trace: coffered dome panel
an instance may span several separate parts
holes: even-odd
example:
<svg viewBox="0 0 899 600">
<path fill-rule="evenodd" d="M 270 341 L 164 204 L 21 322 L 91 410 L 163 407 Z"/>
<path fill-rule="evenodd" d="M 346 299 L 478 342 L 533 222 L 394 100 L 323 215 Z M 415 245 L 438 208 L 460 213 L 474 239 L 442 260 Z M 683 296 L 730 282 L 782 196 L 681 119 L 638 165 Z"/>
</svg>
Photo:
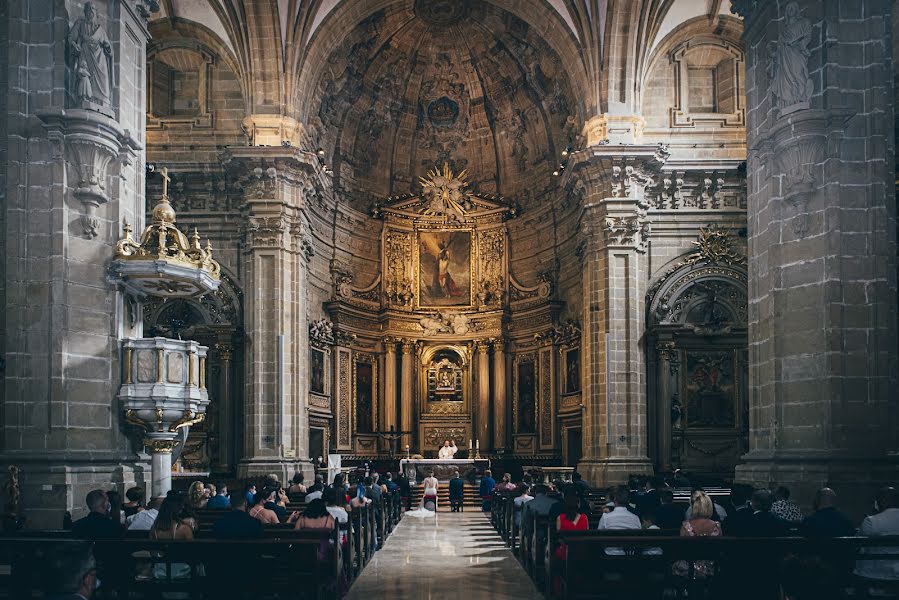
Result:
<svg viewBox="0 0 899 600">
<path fill-rule="evenodd" d="M 579 111 L 562 60 L 526 22 L 489 3 L 440 0 L 416 0 L 399 9 L 378 11 L 360 22 L 331 53 L 321 75 L 311 117 L 312 133 L 334 169 L 335 187 L 361 211 L 380 198 L 417 191 L 417 178 L 435 166 L 447 163 L 455 170 L 467 170 L 474 189 L 481 193 L 496 193 L 526 205 L 535 201 L 552 181 L 551 175 L 563 148 L 575 142 Z"/>
</svg>

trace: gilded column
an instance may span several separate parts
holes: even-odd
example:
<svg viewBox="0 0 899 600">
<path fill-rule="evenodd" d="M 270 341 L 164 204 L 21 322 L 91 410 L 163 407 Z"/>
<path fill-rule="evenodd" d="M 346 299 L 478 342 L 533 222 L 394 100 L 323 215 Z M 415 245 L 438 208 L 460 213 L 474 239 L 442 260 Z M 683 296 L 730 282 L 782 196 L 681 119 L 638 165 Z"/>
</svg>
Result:
<svg viewBox="0 0 899 600">
<path fill-rule="evenodd" d="M 413 340 L 405 340 L 402 342 L 401 375 L 402 379 L 401 386 L 401 422 L 403 431 L 412 431 L 413 425 L 413 386 L 414 370 L 413 366 L 415 343 Z M 413 437 L 411 433 L 403 436 L 401 451 L 408 445 L 411 447 Z"/>
<path fill-rule="evenodd" d="M 385 371 L 384 379 L 385 383 L 384 402 L 384 418 L 383 429 L 388 430 L 396 428 L 397 422 L 396 414 L 397 404 L 396 360 L 396 347 L 394 338 L 386 337 L 383 342 L 385 353 L 384 369 Z"/>
<path fill-rule="evenodd" d="M 476 411 L 476 424 L 475 437 L 483 446 L 485 450 L 489 447 L 491 429 L 490 408 L 490 381 L 488 348 L 489 344 L 485 341 L 480 341 L 476 343 L 477 353 L 477 371 L 478 391 Z"/>
<path fill-rule="evenodd" d="M 503 451 L 507 445 L 506 429 L 508 398 L 506 380 L 506 361 L 504 349 L 505 341 L 501 338 L 493 341 L 493 376 L 494 393 L 493 434 L 494 432 L 493 447 L 495 451 Z"/>
</svg>

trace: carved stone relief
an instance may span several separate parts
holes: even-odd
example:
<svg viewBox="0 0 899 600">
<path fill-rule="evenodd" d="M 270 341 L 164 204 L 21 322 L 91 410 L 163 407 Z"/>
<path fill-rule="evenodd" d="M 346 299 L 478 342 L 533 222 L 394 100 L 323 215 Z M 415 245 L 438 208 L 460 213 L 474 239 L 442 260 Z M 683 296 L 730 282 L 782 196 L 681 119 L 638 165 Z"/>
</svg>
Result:
<svg viewBox="0 0 899 600">
<path fill-rule="evenodd" d="M 812 26 L 810 20 L 801 15 L 798 3 L 790 1 L 785 8 L 784 19 L 776 42 L 771 42 L 768 47 L 768 73 L 771 79 L 771 92 L 774 96 L 780 116 L 804 109 L 808 109 L 814 86 L 809 76 L 808 62 L 810 54 L 808 47 L 811 40 Z"/>
<path fill-rule="evenodd" d="M 85 2 L 83 6 L 83 15 L 72 24 L 69 34 L 69 55 L 72 86 L 70 92 L 74 106 L 104 113 L 112 118 L 112 75 L 113 51 L 105 30 L 101 24 L 95 8 L 92 2 Z"/>
</svg>

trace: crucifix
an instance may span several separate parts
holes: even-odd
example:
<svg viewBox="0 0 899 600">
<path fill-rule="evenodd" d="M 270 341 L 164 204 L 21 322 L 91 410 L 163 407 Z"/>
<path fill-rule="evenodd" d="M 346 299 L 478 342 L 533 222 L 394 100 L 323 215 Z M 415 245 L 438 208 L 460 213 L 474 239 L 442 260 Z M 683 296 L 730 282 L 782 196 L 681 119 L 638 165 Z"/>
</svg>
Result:
<svg viewBox="0 0 899 600">
<path fill-rule="evenodd" d="M 171 180 L 170 176 L 168 174 L 168 167 L 162 167 L 159 171 L 163 180 L 163 184 L 162 197 L 164 198 L 168 198 L 168 186 Z"/>
<path fill-rule="evenodd" d="M 409 435 L 413 433 L 412 431 L 396 431 L 393 425 L 391 425 L 389 431 L 378 431 L 372 432 L 390 443 L 390 453 L 391 459 L 397 455 L 396 442 L 401 439 L 403 435 Z"/>
</svg>

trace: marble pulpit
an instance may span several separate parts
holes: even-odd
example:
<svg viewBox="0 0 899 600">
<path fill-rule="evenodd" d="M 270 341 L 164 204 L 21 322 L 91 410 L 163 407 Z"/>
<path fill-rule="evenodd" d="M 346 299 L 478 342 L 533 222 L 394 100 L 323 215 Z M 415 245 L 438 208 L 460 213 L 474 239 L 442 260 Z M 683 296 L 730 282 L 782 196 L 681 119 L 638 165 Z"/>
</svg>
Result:
<svg viewBox="0 0 899 600">
<path fill-rule="evenodd" d="M 476 477 L 477 472 L 490 468 L 490 459 L 416 459 L 400 459 L 400 469 L 411 481 L 419 482 L 432 473 L 440 481 L 447 481 L 452 478 L 456 469 L 464 479 L 471 480 Z"/>
</svg>

